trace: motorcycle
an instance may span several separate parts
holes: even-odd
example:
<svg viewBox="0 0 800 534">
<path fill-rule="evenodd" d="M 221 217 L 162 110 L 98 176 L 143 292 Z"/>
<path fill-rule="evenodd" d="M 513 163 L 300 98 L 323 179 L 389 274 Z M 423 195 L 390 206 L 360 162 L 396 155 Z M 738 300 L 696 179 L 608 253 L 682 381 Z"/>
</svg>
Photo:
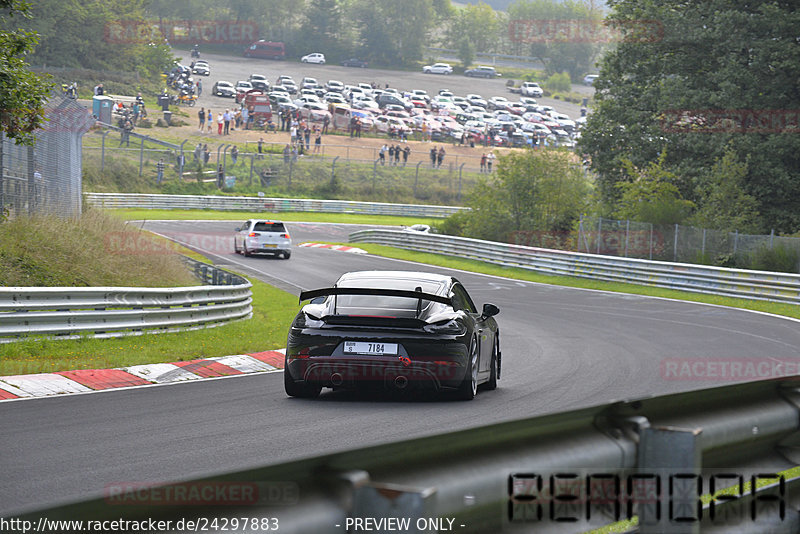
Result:
<svg viewBox="0 0 800 534">
<path fill-rule="evenodd" d="M 200 54 L 198 49 L 196 47 L 191 50 L 191 57 L 194 58 L 200 58 Z"/>
</svg>

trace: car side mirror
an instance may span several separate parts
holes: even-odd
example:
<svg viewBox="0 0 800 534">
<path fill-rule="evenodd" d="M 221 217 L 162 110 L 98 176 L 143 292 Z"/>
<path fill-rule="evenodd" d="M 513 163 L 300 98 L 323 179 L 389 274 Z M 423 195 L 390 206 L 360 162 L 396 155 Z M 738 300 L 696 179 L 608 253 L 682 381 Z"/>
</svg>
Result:
<svg viewBox="0 0 800 534">
<path fill-rule="evenodd" d="M 238 227 L 236 228 L 235 229 L 236 233 L 237 232 L 241 231 L 241 229 L 242 228 Z"/>
<path fill-rule="evenodd" d="M 492 317 L 500 313 L 500 309 L 496 305 L 489 303 L 484 303 L 482 311 L 482 316 L 486 318 Z"/>
</svg>

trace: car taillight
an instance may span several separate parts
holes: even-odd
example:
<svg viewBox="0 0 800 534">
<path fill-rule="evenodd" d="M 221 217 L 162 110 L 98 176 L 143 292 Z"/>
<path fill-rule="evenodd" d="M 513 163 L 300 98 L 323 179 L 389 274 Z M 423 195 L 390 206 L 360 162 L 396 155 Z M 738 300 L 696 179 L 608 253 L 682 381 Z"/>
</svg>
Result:
<svg viewBox="0 0 800 534">
<path fill-rule="evenodd" d="M 290 237 L 291 236 L 287 233 L 281 234 L 281 237 L 284 238 L 289 239 Z"/>
<path fill-rule="evenodd" d="M 252 232 L 248 234 L 248 237 L 256 237 L 260 236 L 260 233 L 254 232 Z"/>
</svg>

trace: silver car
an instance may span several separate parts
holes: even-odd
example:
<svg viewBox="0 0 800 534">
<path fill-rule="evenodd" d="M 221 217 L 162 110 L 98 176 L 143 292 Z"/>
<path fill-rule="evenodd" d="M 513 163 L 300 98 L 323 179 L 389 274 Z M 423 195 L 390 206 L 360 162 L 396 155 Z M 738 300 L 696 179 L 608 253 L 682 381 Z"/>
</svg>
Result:
<svg viewBox="0 0 800 534">
<path fill-rule="evenodd" d="M 282 221 L 255 219 L 249 219 L 235 229 L 236 233 L 234 237 L 234 251 L 248 256 L 255 254 L 264 254 L 277 255 L 286 259 L 290 258 L 292 240 Z"/>
</svg>

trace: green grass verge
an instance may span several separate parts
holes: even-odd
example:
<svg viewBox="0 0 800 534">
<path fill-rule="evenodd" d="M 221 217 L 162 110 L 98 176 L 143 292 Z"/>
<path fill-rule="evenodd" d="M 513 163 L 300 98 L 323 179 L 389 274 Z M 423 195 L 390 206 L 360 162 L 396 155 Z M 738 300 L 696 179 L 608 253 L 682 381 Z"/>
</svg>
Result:
<svg viewBox="0 0 800 534">
<path fill-rule="evenodd" d="M 126 220 L 230 220 L 239 221 L 251 218 L 271 218 L 284 221 L 305 222 L 322 222 L 376 225 L 409 226 L 415 224 L 431 224 L 436 221 L 420 217 L 409 217 L 353 214 L 303 212 L 282 212 L 278 213 L 233 211 L 181 210 L 116 209 L 104 211 L 110 214 Z"/>
<path fill-rule="evenodd" d="M 347 243 L 347 245 L 359 247 L 375 255 L 462 270 L 540 283 L 578 288 L 593 289 L 712 304 L 758 311 L 791 317 L 800 318 L 800 306 L 790 304 L 734 298 L 632 284 L 599 281 L 575 277 L 546 275 L 525 269 L 499 266 L 479 261 L 394 248 L 387 246 L 365 243 Z"/>
<path fill-rule="evenodd" d="M 47 339 L 39 338 L 0 345 L 2 352 L 0 359 L 0 376 L 82 369 L 99 369 L 188 360 L 270 350 L 285 347 L 286 337 L 290 323 L 299 309 L 298 297 L 251 278 L 253 298 L 253 319 L 239 321 L 214 328 L 161 334 L 104 339 L 97 339 L 88 337 L 72 340 Z"/>
</svg>

